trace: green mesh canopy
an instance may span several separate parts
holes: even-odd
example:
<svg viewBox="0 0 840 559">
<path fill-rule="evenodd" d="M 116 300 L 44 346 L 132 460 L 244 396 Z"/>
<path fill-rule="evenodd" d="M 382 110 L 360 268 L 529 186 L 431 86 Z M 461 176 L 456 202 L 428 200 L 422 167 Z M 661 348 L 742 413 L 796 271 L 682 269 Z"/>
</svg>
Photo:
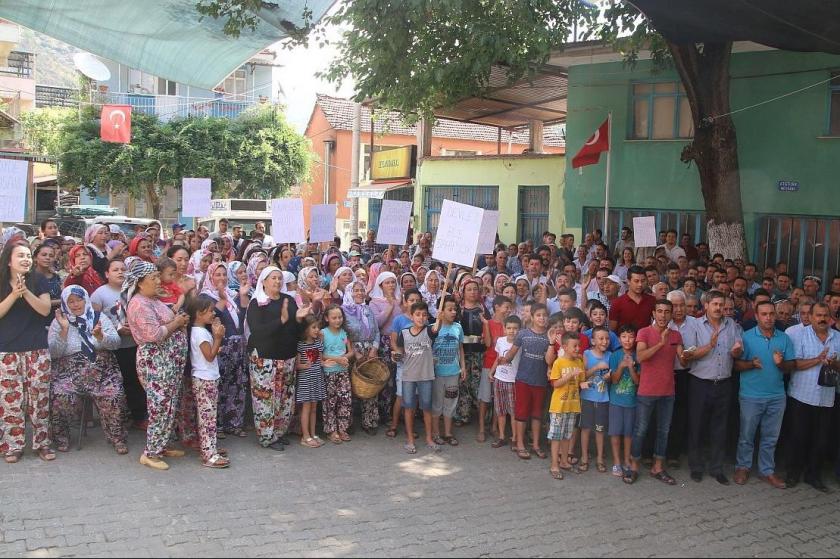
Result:
<svg viewBox="0 0 840 559">
<path fill-rule="evenodd" d="M 288 36 L 282 22 L 287 21 L 301 27 L 305 8 L 311 9 L 313 21 L 319 21 L 335 0 L 276 0 L 266 3 L 277 6 L 263 8 L 259 13 L 259 23 L 254 31 L 245 28 L 238 39 L 223 34 L 224 20 L 201 16 L 195 9 L 196 0 L 0 0 L 0 17 L 63 41 L 80 49 L 163 78 L 211 90 L 234 70 L 264 48 Z"/>
</svg>

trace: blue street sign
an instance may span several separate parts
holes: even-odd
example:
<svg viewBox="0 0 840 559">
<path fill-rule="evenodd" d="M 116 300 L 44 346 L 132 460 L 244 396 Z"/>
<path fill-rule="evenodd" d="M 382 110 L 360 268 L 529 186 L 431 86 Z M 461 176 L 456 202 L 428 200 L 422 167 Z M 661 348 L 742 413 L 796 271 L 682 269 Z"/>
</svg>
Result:
<svg viewBox="0 0 840 559">
<path fill-rule="evenodd" d="M 778 191 L 787 192 L 794 192 L 799 191 L 800 185 L 798 181 L 787 181 L 782 180 L 778 181 Z"/>
</svg>

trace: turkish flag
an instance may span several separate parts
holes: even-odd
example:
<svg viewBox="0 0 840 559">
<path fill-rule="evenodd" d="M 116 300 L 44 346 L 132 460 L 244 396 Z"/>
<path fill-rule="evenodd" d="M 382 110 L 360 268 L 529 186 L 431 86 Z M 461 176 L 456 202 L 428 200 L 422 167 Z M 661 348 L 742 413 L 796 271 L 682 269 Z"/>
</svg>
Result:
<svg viewBox="0 0 840 559">
<path fill-rule="evenodd" d="M 103 105 L 101 115 L 100 135 L 103 142 L 126 143 L 130 143 L 131 137 L 131 105 Z"/>
<path fill-rule="evenodd" d="M 595 132 L 582 147 L 572 160 L 572 167 L 577 168 L 598 163 L 602 152 L 609 150 L 609 119 L 607 119 Z"/>
</svg>

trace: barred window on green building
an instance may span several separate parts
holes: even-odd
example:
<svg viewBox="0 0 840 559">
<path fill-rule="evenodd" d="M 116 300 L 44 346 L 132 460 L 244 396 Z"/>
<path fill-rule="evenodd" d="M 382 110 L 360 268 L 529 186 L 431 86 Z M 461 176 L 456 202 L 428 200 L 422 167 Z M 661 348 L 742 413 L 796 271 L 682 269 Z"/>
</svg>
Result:
<svg viewBox="0 0 840 559">
<path fill-rule="evenodd" d="M 829 127 L 828 134 L 831 136 L 840 136 L 840 72 L 833 72 L 831 81 L 829 83 L 830 88 L 829 121 Z"/>
<path fill-rule="evenodd" d="M 644 140 L 675 139 L 689 138 L 693 137 L 693 122 L 689 102 L 682 84 L 678 82 L 654 82 L 652 83 L 633 83 L 632 88 L 633 118 L 633 128 L 631 132 L 631 139 Z"/>
</svg>

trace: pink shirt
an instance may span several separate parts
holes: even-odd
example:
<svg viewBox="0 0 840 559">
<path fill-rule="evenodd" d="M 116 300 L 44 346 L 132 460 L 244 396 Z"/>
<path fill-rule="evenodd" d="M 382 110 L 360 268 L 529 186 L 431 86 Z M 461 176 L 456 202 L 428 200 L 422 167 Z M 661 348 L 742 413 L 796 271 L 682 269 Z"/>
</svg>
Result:
<svg viewBox="0 0 840 559">
<path fill-rule="evenodd" d="M 369 305 L 378 324 L 380 331 L 383 335 L 391 333 L 393 321 L 400 313 L 398 302 L 390 303 L 385 299 L 375 298 L 370 301 Z"/>
<path fill-rule="evenodd" d="M 148 343 L 158 343 L 164 340 L 169 333 L 164 325 L 174 320 L 175 316 L 171 309 L 165 304 L 157 299 L 153 299 L 137 294 L 130 300 L 126 314 L 131 333 L 137 344 Z"/>
</svg>

